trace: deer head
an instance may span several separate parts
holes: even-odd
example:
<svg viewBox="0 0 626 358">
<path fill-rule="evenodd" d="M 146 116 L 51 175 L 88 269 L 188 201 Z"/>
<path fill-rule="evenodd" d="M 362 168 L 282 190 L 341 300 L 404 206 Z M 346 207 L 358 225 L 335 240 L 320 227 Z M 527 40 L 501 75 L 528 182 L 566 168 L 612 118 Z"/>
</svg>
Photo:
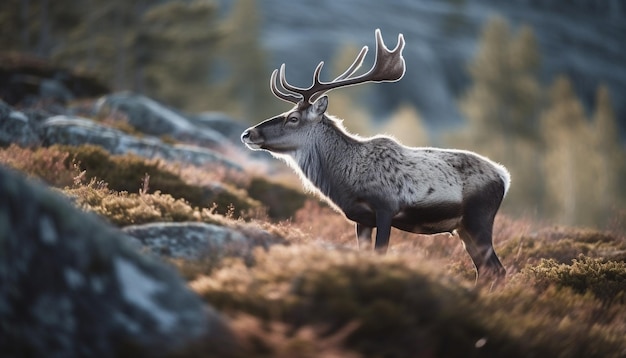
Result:
<svg viewBox="0 0 626 358">
<path fill-rule="evenodd" d="M 285 64 L 280 65 L 280 70 L 274 70 L 270 79 L 270 87 L 273 94 L 280 99 L 296 105 L 289 111 L 260 123 L 256 126 L 247 129 L 241 136 L 243 142 L 251 149 L 257 150 L 262 149 L 277 153 L 287 153 L 292 152 L 304 144 L 311 135 L 311 130 L 323 117 L 328 105 L 328 99 L 325 93 L 337 88 L 350 86 L 368 82 L 394 82 L 400 80 L 405 72 L 405 62 L 402 56 L 402 51 L 405 45 L 403 35 L 399 33 L 397 46 L 391 51 L 384 44 L 380 30 L 375 31 L 376 39 L 376 57 L 372 68 L 363 75 L 354 76 L 362 64 L 368 51 L 368 47 L 364 45 L 354 61 L 345 72 L 330 82 L 321 81 L 320 76 L 324 63 L 320 62 L 314 72 L 312 85 L 307 88 L 296 87 L 288 83 L 285 77 Z"/>
</svg>

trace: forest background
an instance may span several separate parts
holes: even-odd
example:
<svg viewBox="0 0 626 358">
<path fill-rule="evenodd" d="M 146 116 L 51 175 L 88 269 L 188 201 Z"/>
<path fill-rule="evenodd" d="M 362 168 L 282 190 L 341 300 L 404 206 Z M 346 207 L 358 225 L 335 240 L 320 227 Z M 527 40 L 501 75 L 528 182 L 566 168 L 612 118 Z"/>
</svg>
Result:
<svg viewBox="0 0 626 358">
<path fill-rule="evenodd" d="M 531 217 L 542 222 L 623 230 L 626 224 L 626 149 L 620 135 L 620 124 L 609 87 L 599 82 L 592 105 L 582 104 L 572 80 L 563 74 L 548 78 L 542 75 L 542 52 L 532 27 L 524 24 L 513 26 L 507 18 L 496 14 L 483 24 L 474 54 L 465 66 L 468 82 L 457 98 L 456 107 L 464 122 L 440 128 L 428 125 L 438 118 L 422 118 L 420 107 L 407 100 L 383 109 L 369 107 L 370 99 L 377 96 L 375 85 L 332 92 L 330 112 L 342 119 L 350 131 L 363 135 L 387 133 L 412 146 L 442 146 L 474 150 L 503 164 L 512 172 L 513 184 L 504 205 L 504 212 L 517 216 Z M 88 0 L 4 0 L 0 6 L 0 47 L 3 51 L 28 53 L 74 70 L 94 75 L 115 91 L 128 90 L 144 94 L 185 112 L 221 111 L 251 124 L 287 109 L 285 104 L 275 99 L 268 90 L 267 81 L 274 66 L 262 38 L 263 17 L 256 1 L 241 0 L 218 3 L 209 1 Z M 328 77 L 341 72 L 352 60 L 361 44 L 340 37 L 332 59 L 311 52 L 306 43 L 294 44 L 294 51 L 305 53 L 307 57 L 330 62 Z M 303 72 L 307 77 L 312 68 L 296 63 L 288 63 L 289 71 Z M 395 34 L 380 26 L 392 47 Z M 414 85 L 405 77 L 403 89 Z M 407 37 L 407 47 L 414 46 Z"/>
</svg>

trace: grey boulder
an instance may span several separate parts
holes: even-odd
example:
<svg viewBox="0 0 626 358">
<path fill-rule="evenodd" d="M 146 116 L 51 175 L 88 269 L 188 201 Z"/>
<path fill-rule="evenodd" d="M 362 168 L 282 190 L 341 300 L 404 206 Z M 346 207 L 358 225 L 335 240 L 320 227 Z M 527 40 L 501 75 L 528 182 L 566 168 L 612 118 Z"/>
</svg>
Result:
<svg viewBox="0 0 626 358">
<path fill-rule="evenodd" d="M 36 183 L 28 181 L 18 174 L 0 167 L 0 284 L 0 357 L 89 357 L 129 356 L 156 357 L 174 354 L 196 344 L 215 348 L 211 351 L 220 357 L 232 350 L 232 336 L 224 321 L 216 311 L 202 302 L 173 270 L 154 258 L 138 253 L 123 233 L 107 225 L 97 217 L 74 208 L 68 200 Z"/>
</svg>

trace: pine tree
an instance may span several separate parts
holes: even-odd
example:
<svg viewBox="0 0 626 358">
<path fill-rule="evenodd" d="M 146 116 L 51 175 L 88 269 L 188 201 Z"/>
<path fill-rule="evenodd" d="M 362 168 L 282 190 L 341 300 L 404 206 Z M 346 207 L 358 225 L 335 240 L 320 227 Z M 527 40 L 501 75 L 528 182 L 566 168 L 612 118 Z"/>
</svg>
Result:
<svg viewBox="0 0 626 358">
<path fill-rule="evenodd" d="M 459 106 L 466 119 L 468 124 L 463 133 L 453 137 L 452 146 L 474 150 L 504 164 L 511 172 L 513 182 L 505 206 L 510 210 L 519 213 L 541 210 L 540 202 L 543 195 L 542 170 L 539 161 L 541 143 L 537 125 L 541 102 L 541 87 L 538 81 L 540 58 L 538 47 L 531 28 L 523 25 L 516 34 L 512 34 L 507 21 L 499 16 L 490 20 L 484 28 L 477 52 L 469 67 L 472 84 L 461 98 Z"/>
<path fill-rule="evenodd" d="M 219 33 L 215 16 L 217 9 L 214 3 L 201 0 L 191 1 L 172 1 L 151 8 L 142 16 L 140 28 L 136 41 L 139 48 L 136 67 L 141 69 L 146 94 L 181 109 L 195 111 L 207 109 L 207 98 L 211 98 L 210 77 L 214 50 L 219 40 Z"/>
<path fill-rule="evenodd" d="M 225 41 L 222 42 L 220 51 L 222 59 L 228 69 L 227 82 L 222 84 L 223 94 L 222 103 L 226 102 L 237 109 L 239 114 L 255 122 L 273 115 L 284 109 L 284 105 L 275 99 L 271 93 L 268 85 L 271 71 L 268 69 L 266 55 L 259 43 L 260 28 L 261 24 L 255 0 L 237 0 L 223 28 L 226 34 Z"/>
<path fill-rule="evenodd" d="M 610 220 L 618 215 L 615 211 L 626 210 L 626 191 L 620 183 L 626 179 L 626 154 L 621 146 L 618 127 L 608 88 L 605 86 L 601 86 L 597 89 L 596 96 L 595 111 L 593 117 L 595 150 L 599 153 L 598 170 L 596 174 L 596 182 L 593 188 L 599 207 L 596 220 L 598 223 L 605 224 Z"/>
<path fill-rule="evenodd" d="M 364 108 L 362 101 L 370 92 L 371 86 L 350 86 L 332 92 L 330 96 L 329 112 L 339 118 L 348 119 L 342 124 L 351 132 L 363 136 L 370 136 L 376 134 L 376 128 L 369 113 Z M 338 51 L 333 58 L 331 68 L 325 68 L 322 80 L 330 81 L 340 75 L 350 67 L 361 49 L 353 44 L 346 44 L 339 47 Z"/>
<path fill-rule="evenodd" d="M 461 110 L 470 123 L 474 143 L 488 143 L 494 133 L 508 138 L 519 137 L 536 141 L 536 124 L 539 107 L 540 87 L 537 79 L 540 64 L 538 48 L 532 30 L 526 26 L 522 27 L 516 37 L 511 35 L 508 24 L 503 18 L 498 17 L 489 21 L 484 30 L 478 52 L 470 65 L 469 70 L 473 83 L 461 100 L 460 105 Z"/>
<path fill-rule="evenodd" d="M 134 40 L 138 24 L 147 6 L 147 0 L 88 0 L 81 2 L 76 2 L 74 6 L 81 9 L 82 16 L 78 21 L 57 44 L 51 54 L 51 58 L 60 65 L 68 66 L 80 71 L 89 71 L 108 83 L 116 90 L 133 89 L 135 68 L 134 53 Z"/>
<path fill-rule="evenodd" d="M 600 170 L 599 165 L 603 160 L 595 149 L 593 131 L 582 106 L 575 94 L 570 81 L 566 77 L 562 76 L 556 79 L 550 91 L 550 104 L 541 119 L 541 127 L 546 149 L 544 160 L 547 192 L 546 199 L 546 205 L 558 222 L 570 225 L 591 225 L 596 224 L 597 215 L 601 205 L 593 189 L 597 187 L 597 174 Z"/>
</svg>

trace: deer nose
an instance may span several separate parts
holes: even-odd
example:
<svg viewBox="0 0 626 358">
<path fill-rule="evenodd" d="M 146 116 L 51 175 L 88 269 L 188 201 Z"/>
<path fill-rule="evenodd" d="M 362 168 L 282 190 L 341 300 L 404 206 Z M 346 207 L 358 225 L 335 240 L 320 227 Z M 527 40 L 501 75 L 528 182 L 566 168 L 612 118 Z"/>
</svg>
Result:
<svg viewBox="0 0 626 358">
<path fill-rule="evenodd" d="M 258 140 L 259 135 L 258 131 L 254 128 L 249 128 L 243 132 L 241 136 L 241 141 L 244 143 L 248 143 L 253 141 Z"/>
<path fill-rule="evenodd" d="M 244 142 L 248 139 L 249 139 L 251 135 L 250 130 L 246 130 L 242 133 L 241 137 L 241 141 Z"/>
</svg>

